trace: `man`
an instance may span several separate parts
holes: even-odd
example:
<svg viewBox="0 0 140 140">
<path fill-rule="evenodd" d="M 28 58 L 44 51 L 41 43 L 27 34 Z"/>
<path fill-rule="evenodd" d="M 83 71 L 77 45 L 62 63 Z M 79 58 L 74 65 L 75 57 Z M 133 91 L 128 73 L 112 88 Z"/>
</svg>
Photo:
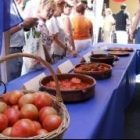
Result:
<svg viewBox="0 0 140 140">
<path fill-rule="evenodd" d="M 120 8 L 121 8 L 120 12 L 119 12 L 115 15 L 116 25 L 115 27 L 117 36 L 117 43 L 122 43 L 127 44 L 128 42 L 128 38 L 127 27 L 129 19 L 129 16 L 127 12 L 126 13 L 126 8 L 127 8 L 126 4 L 121 4 Z"/>
<path fill-rule="evenodd" d="M 28 30 L 35 25 L 38 19 L 36 18 L 27 18 L 23 20 L 20 16 L 16 8 L 14 5 L 15 5 L 14 1 L 13 0 L 11 6 L 10 20 L 12 25 L 13 23 L 13 27 L 9 30 L 10 34 L 10 52 L 8 53 L 12 54 L 22 52 L 23 47 L 25 44 L 25 42 L 24 29 Z M 8 61 L 8 81 L 10 81 L 18 77 L 20 77 L 21 73 L 22 63 L 22 58 L 16 58 L 14 59 L 10 59 L 12 60 Z M 14 6 L 15 8 L 13 8 Z M 24 22 L 21 22 L 22 21 Z"/>
</svg>

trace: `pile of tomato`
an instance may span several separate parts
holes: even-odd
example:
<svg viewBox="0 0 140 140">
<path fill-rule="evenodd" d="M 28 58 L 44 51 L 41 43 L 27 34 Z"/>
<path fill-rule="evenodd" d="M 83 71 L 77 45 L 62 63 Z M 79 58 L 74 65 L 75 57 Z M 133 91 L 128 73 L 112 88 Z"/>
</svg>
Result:
<svg viewBox="0 0 140 140">
<path fill-rule="evenodd" d="M 19 137 L 24 138 L 33 137 L 37 135 L 45 135 L 50 132 L 51 132 L 56 129 L 61 125 L 62 121 L 61 117 L 60 117 L 58 112 L 54 107 L 54 100 L 51 95 L 47 94 L 49 93 L 39 92 L 25 94 L 21 91 L 17 90 L 14 91 L 10 92 L 2 96 L 0 102 L 0 133 L 8 137 Z"/>
<path fill-rule="evenodd" d="M 88 83 L 84 82 L 79 78 L 74 77 L 70 79 L 65 79 L 57 81 L 59 82 L 60 89 L 63 90 L 73 90 L 77 89 L 86 88 L 90 86 Z M 56 85 L 54 81 L 48 81 L 50 82 L 46 83 L 46 87 L 52 88 L 55 89 L 56 87 Z"/>
<path fill-rule="evenodd" d="M 99 72 L 110 70 L 110 67 L 104 64 L 98 63 L 85 63 L 87 64 L 82 64 L 75 68 L 77 71 L 86 71 L 84 72 L 94 71 L 98 72 L 101 71 Z"/>
</svg>

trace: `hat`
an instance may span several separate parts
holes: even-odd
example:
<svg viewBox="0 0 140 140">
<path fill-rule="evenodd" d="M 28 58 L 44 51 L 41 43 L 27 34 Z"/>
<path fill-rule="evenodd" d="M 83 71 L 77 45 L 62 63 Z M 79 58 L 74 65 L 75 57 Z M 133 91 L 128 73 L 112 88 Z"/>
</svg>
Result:
<svg viewBox="0 0 140 140">
<path fill-rule="evenodd" d="M 127 5 L 124 3 L 121 4 L 121 9 L 126 9 Z"/>
</svg>

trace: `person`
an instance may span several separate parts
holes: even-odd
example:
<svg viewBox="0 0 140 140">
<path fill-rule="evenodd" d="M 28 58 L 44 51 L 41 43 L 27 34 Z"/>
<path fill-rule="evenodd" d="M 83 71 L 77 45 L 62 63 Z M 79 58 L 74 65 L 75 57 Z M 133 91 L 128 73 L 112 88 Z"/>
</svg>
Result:
<svg viewBox="0 0 140 140">
<path fill-rule="evenodd" d="M 35 25 L 37 21 L 37 19 L 35 18 L 26 18 L 23 22 L 15 26 L 10 29 L 10 49 L 9 53 L 12 54 L 17 53 L 21 53 L 24 45 L 25 45 L 25 39 L 24 32 L 24 28 L 29 29 Z M 8 61 L 8 75 L 7 73 L 8 81 L 10 81 L 15 79 L 19 77 L 20 77 L 22 68 L 22 64 L 23 62 L 22 58 L 14 58 L 16 59 L 12 59 Z M 11 14 L 11 16 L 13 20 L 17 18 L 18 15 Z"/>
<path fill-rule="evenodd" d="M 38 36 L 39 42 L 41 41 L 42 46 L 39 47 L 43 47 L 43 51 L 41 51 L 41 55 L 39 52 L 39 56 L 42 57 L 43 57 L 43 53 L 44 51 L 45 59 L 43 58 L 45 60 L 50 63 L 53 63 L 51 58 L 50 55 L 50 49 L 51 49 L 50 47 L 53 41 L 52 37 L 50 35 L 48 30 L 46 26 L 46 21 L 50 19 L 53 15 L 55 10 L 56 5 L 54 1 L 55 0 L 44 0 L 40 2 L 37 16 L 38 17 L 38 21 L 36 26 L 35 27 L 35 32 L 37 32 Z M 26 60 L 28 59 L 24 59 L 24 61 L 22 69 L 22 75 L 28 73 L 30 71 L 42 68 L 42 66 L 38 63 L 35 62 L 35 65 L 32 66 L 32 63 L 30 66 L 29 64 Z M 26 50 L 28 54 L 28 47 L 29 49 L 28 45 L 22 50 L 26 53 Z M 42 48 L 39 48 L 39 50 L 42 50 Z M 31 31 L 28 33 L 32 33 Z M 30 49 L 29 52 L 31 52 Z M 30 37 L 29 38 L 30 40 Z"/>
<path fill-rule="evenodd" d="M 79 3 L 76 7 L 76 16 L 72 18 L 71 19 L 72 26 L 74 31 L 73 32 L 74 36 L 75 50 L 78 52 L 83 51 L 81 50 L 87 49 L 87 48 L 92 46 L 92 42 L 93 28 L 92 23 L 89 19 L 84 16 L 84 13 L 86 8 L 84 4 L 83 3 Z"/>
<path fill-rule="evenodd" d="M 73 31 L 71 23 L 69 16 L 71 12 L 72 7 L 67 3 L 65 3 L 64 6 L 63 11 L 59 19 L 61 24 L 61 27 L 64 31 L 66 35 L 66 44 L 71 47 L 72 47 L 72 50 L 75 50 L 75 46 L 73 36 Z"/>
<path fill-rule="evenodd" d="M 62 27 L 61 26 L 60 20 L 59 19 L 61 15 L 63 6 L 60 6 L 60 2 L 59 5 L 57 3 L 56 9 L 53 16 L 50 20 L 47 20 L 46 24 L 50 34 L 53 38 L 53 42 L 51 46 L 51 56 L 54 62 L 56 62 L 61 59 L 62 59 L 66 56 L 66 52 L 69 52 L 72 56 L 76 57 L 74 56 L 77 56 L 77 52 L 76 54 L 75 50 L 71 50 L 69 46 L 68 48 L 65 43 L 65 36 L 66 36 L 64 31 Z"/>
<path fill-rule="evenodd" d="M 115 24 L 115 20 L 112 15 L 112 10 L 110 8 L 106 8 L 105 10 L 105 14 L 103 26 L 103 41 L 108 43 L 112 43 L 111 36 L 112 36 L 113 26 Z"/>
<path fill-rule="evenodd" d="M 70 18 L 74 17 L 76 14 L 76 8 L 77 4 L 81 1 L 77 0 L 67 0 L 67 3 L 72 6 L 72 10 L 70 16 Z"/>
<path fill-rule="evenodd" d="M 116 24 L 115 27 L 117 38 L 117 43 L 122 43 L 127 44 L 128 42 L 128 38 L 127 27 L 127 23 L 129 23 L 129 16 L 128 12 L 126 12 L 127 5 L 125 3 L 121 4 L 120 8 L 122 9 L 115 15 Z"/>
<path fill-rule="evenodd" d="M 46 21 L 50 19 L 53 15 L 55 10 L 56 4 L 54 0 L 44 0 L 40 2 L 40 4 L 38 14 L 38 19 L 39 19 L 37 27 L 39 32 L 41 33 L 41 36 L 44 49 L 46 57 L 46 61 L 50 62 L 50 63 L 54 62 L 51 60 L 50 53 L 50 49 L 51 49 L 50 47 L 53 41 L 52 36 L 50 36 L 49 32 L 46 26 Z"/>
<path fill-rule="evenodd" d="M 138 0 L 138 4 L 139 2 L 138 6 L 139 6 L 134 18 L 134 19 L 131 29 L 130 38 L 132 41 L 134 37 L 135 39 L 135 44 L 140 44 L 140 0 Z"/>
<path fill-rule="evenodd" d="M 39 5 L 41 0 L 32 0 L 28 1 L 24 9 L 23 14 L 23 18 L 33 17 L 37 17 L 38 13 Z"/>
</svg>

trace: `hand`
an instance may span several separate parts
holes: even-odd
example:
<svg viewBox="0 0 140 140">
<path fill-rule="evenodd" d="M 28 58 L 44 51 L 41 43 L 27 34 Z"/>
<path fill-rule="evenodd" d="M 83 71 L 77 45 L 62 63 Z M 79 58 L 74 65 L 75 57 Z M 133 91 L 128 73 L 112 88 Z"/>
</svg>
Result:
<svg viewBox="0 0 140 140">
<path fill-rule="evenodd" d="M 23 23 L 25 28 L 29 29 L 34 26 L 35 26 L 38 20 L 37 18 L 26 18 Z"/>
<path fill-rule="evenodd" d="M 132 32 L 130 35 L 130 40 L 133 40 L 134 36 Z"/>
<path fill-rule="evenodd" d="M 75 50 L 71 50 L 71 54 L 73 57 L 77 57 L 78 55 L 78 54 Z"/>
</svg>

